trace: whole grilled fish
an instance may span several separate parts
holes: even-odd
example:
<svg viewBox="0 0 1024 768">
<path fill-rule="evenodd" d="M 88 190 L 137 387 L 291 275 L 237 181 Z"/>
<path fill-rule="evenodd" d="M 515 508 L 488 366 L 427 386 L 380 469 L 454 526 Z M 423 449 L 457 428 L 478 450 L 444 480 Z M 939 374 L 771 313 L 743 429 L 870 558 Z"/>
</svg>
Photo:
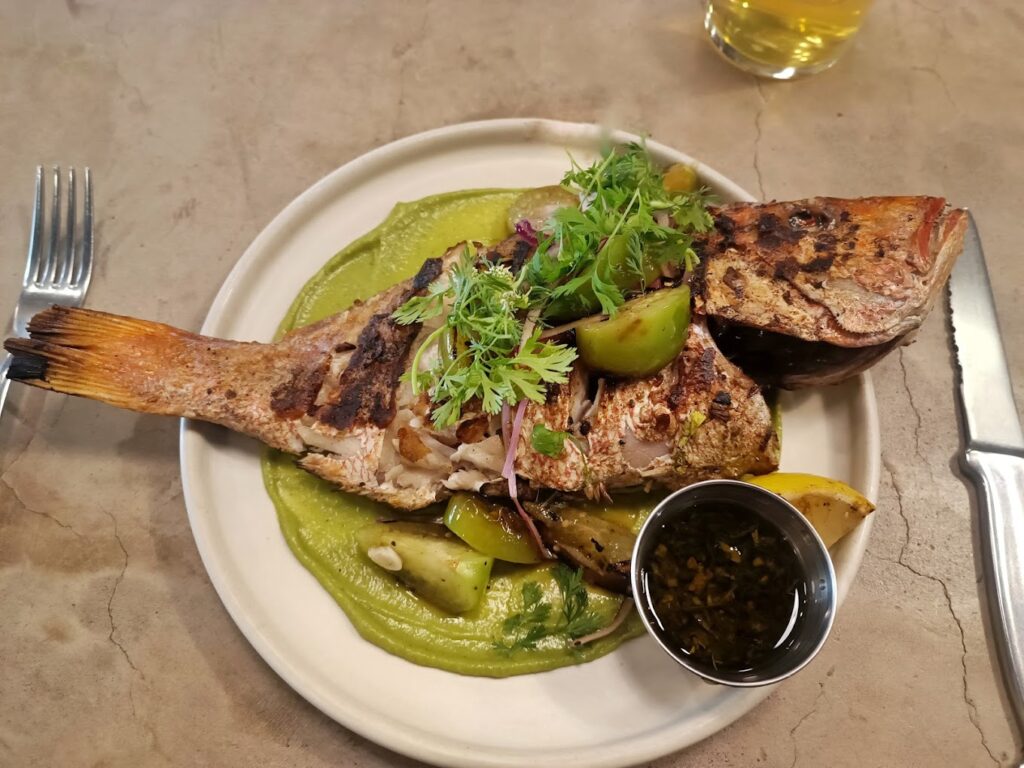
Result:
<svg viewBox="0 0 1024 768">
<path fill-rule="evenodd" d="M 515 455 L 515 472 L 530 485 L 599 497 L 612 488 L 655 485 L 675 488 L 701 479 L 767 472 L 777 468 L 780 444 L 759 385 L 719 350 L 710 327 L 745 328 L 842 350 L 862 345 L 873 353 L 919 325 L 958 253 L 963 226 L 933 198 L 875 198 L 856 201 L 821 199 L 785 204 L 728 206 L 717 211 L 715 231 L 698 245 L 705 264 L 695 284 L 695 316 L 680 357 L 655 374 L 644 379 L 616 380 L 587 371 L 578 360 L 565 384 L 549 388 L 546 403 L 527 405 Z M 87 397 L 136 411 L 201 419 L 220 424 L 300 457 L 298 465 L 344 489 L 408 510 L 420 509 L 461 489 L 504 493 L 501 473 L 507 449 L 499 418 L 466 407 L 458 423 L 440 431 L 430 421 L 431 404 L 426 394 L 415 396 L 402 379 L 413 352 L 434 328 L 395 323 L 392 312 L 452 267 L 462 250 L 458 245 L 442 257 L 427 260 L 416 276 L 346 310 L 268 344 L 212 339 L 156 323 L 89 310 L 54 307 L 31 319 L 28 339 L 8 339 L 4 345 L 14 356 L 8 377 L 39 387 Z M 552 458 L 533 450 L 529 436 L 538 423 L 572 434 L 560 456 Z M 496 246 L 487 257 L 522 264 L 532 246 L 515 236 Z M 859 239 L 885 236 L 884 252 L 867 261 Z M 810 375 L 836 381 L 827 361 Z M 854 306 L 851 295 L 873 303 L 871 313 Z M 849 249 L 839 233 L 854 239 Z M 843 361 L 843 376 L 855 369 Z M 837 251 L 817 249 L 824 242 Z"/>
</svg>

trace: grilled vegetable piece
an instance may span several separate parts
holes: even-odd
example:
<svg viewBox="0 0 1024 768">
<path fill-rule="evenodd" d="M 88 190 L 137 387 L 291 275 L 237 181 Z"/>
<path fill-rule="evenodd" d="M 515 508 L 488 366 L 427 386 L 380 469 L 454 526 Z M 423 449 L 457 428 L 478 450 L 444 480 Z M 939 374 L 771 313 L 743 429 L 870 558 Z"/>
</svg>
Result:
<svg viewBox="0 0 1024 768">
<path fill-rule="evenodd" d="M 871 366 L 919 326 L 937 298 L 961 249 L 966 221 L 965 211 L 946 208 L 944 199 L 932 197 L 875 197 L 850 200 L 815 198 L 796 202 L 755 205 L 740 202 L 714 210 L 715 229 L 695 243 L 702 261 L 695 287 L 695 309 L 714 319 L 710 326 L 724 352 L 758 382 L 792 388 L 839 382 Z"/>
<path fill-rule="evenodd" d="M 444 516 L 444 523 L 455 535 L 479 552 L 507 562 L 526 564 L 538 563 L 542 559 L 523 521 L 516 512 L 499 503 L 487 500 L 477 495 L 457 492 L 449 501 Z"/>
<path fill-rule="evenodd" d="M 604 588 L 623 594 L 628 594 L 631 557 L 636 537 L 632 532 L 601 518 L 573 507 L 571 502 L 561 501 L 548 504 L 527 503 L 523 507 L 537 523 L 543 539 L 553 552 L 573 565 L 583 568 L 587 580 Z"/>
<path fill-rule="evenodd" d="M 441 609 L 453 613 L 463 613 L 474 608 L 485 593 L 494 559 L 476 551 L 455 537 L 443 525 L 421 522 L 372 523 L 356 532 L 359 549 L 374 563 L 390 572 L 416 594 Z"/>
<path fill-rule="evenodd" d="M 649 293 L 628 302 L 621 307 L 614 317 L 602 322 L 584 324 L 577 329 L 577 346 L 581 359 L 591 368 L 621 376 L 640 377 L 653 374 L 668 364 L 678 356 L 685 342 L 690 319 L 690 288 L 685 286 Z"/>
<path fill-rule="evenodd" d="M 508 220 L 509 229 L 514 231 L 519 224 L 524 221 L 528 222 L 534 230 L 542 230 L 556 210 L 567 207 L 578 207 L 579 201 L 577 196 L 562 186 L 553 185 L 526 190 L 514 200 L 509 209 Z"/>
</svg>

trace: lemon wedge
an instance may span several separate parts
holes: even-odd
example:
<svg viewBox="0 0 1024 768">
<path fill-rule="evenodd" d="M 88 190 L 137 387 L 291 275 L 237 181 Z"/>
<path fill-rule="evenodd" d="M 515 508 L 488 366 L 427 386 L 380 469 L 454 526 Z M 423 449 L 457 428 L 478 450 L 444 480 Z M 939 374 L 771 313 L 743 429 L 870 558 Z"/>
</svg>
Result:
<svg viewBox="0 0 1024 768">
<path fill-rule="evenodd" d="M 776 472 L 764 475 L 743 477 L 745 481 L 777 494 L 793 504 L 811 523 L 827 547 L 831 547 L 844 536 L 854 529 L 875 507 L 870 501 L 857 491 L 843 482 L 815 475 L 799 473 Z"/>
</svg>

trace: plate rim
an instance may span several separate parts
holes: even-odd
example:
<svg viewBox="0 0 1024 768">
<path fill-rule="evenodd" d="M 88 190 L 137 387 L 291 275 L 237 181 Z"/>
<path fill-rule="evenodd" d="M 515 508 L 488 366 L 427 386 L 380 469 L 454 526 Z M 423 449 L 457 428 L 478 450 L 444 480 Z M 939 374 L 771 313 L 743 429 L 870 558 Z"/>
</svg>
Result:
<svg viewBox="0 0 1024 768">
<path fill-rule="evenodd" d="M 243 252 L 222 283 L 204 319 L 200 333 L 211 334 L 234 295 L 273 243 L 299 224 L 306 211 L 317 208 L 341 180 L 357 181 L 383 167 L 401 162 L 403 157 L 433 143 L 439 149 L 452 142 L 481 141 L 493 137 L 545 144 L 609 140 L 617 142 L 642 140 L 639 136 L 625 131 L 608 130 L 594 124 L 531 118 L 504 118 L 455 124 L 417 133 L 377 147 L 338 167 L 301 192 L 266 225 Z M 423 730 L 394 730 L 393 725 L 362 717 L 352 708 L 341 708 L 309 688 L 300 674 L 247 614 L 224 571 L 210 565 L 215 561 L 213 542 L 203 520 L 190 476 L 191 463 L 207 444 L 202 432 L 189 419 L 180 419 L 179 459 L 183 496 L 192 534 L 209 580 L 234 623 L 257 653 L 295 692 L 339 724 L 388 749 L 432 764 L 463 766 L 509 766 L 521 764 L 526 755 L 506 750 L 486 755 L 422 738 Z M 585 761 L 568 760 L 562 752 L 556 764 L 611 768 L 654 759 L 697 743 L 728 725 L 722 723 L 657 738 L 646 737 L 640 749 L 607 748 L 604 755 L 584 755 Z M 858 375 L 857 397 L 853 407 L 864 416 L 863 433 L 865 444 L 858 454 L 866 460 L 867 496 L 877 500 L 881 471 L 879 426 L 876 396 L 869 372 Z M 874 521 L 872 515 L 845 541 L 846 566 L 839 578 L 839 604 L 843 602 L 859 570 Z M 645 143 L 657 152 L 694 164 L 702 177 L 709 179 L 739 200 L 757 201 L 753 195 L 713 168 L 683 152 L 648 138 Z M 741 718 L 777 688 L 771 686 L 743 692 L 741 709 L 731 723 Z M 635 742 L 638 737 L 632 736 L 624 744 Z"/>
</svg>

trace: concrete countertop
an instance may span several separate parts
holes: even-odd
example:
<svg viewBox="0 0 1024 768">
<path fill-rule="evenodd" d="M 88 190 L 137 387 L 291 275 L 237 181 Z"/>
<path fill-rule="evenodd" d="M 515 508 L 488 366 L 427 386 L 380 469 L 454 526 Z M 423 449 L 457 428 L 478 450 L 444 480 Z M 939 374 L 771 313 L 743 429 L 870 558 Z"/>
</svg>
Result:
<svg viewBox="0 0 1024 768">
<path fill-rule="evenodd" d="M 638 131 L 699 157 L 766 199 L 904 193 L 941 195 L 974 211 L 984 240 L 1019 403 L 1024 403 L 1024 272 L 1017 245 L 1024 190 L 1024 13 L 1013 0 L 880 0 L 848 56 L 831 72 L 793 83 L 760 82 L 720 61 L 706 44 L 696 2 L 254 2 L 45 0 L 0 4 L 0 316 L 8 316 L 15 302 L 29 229 L 32 174 L 37 162 L 92 165 L 99 219 L 97 269 L 88 305 L 197 329 L 229 268 L 264 225 L 297 194 L 334 168 L 382 143 L 429 128 L 482 118 L 528 116 L 608 123 Z M 254 652 L 224 611 L 199 560 L 184 511 L 177 458 L 177 422 L 14 386 L 0 432 L 0 764 L 7 766 L 357 766 L 414 765 L 332 722 L 293 692 Z M 689 750 L 659 759 L 655 766 L 1008 766 L 1017 751 L 984 629 L 968 492 L 954 470 L 959 445 L 944 307 L 927 319 L 915 343 L 889 356 L 874 372 L 882 425 L 883 479 L 873 535 L 860 573 L 820 659 L 741 720 Z"/>
</svg>

